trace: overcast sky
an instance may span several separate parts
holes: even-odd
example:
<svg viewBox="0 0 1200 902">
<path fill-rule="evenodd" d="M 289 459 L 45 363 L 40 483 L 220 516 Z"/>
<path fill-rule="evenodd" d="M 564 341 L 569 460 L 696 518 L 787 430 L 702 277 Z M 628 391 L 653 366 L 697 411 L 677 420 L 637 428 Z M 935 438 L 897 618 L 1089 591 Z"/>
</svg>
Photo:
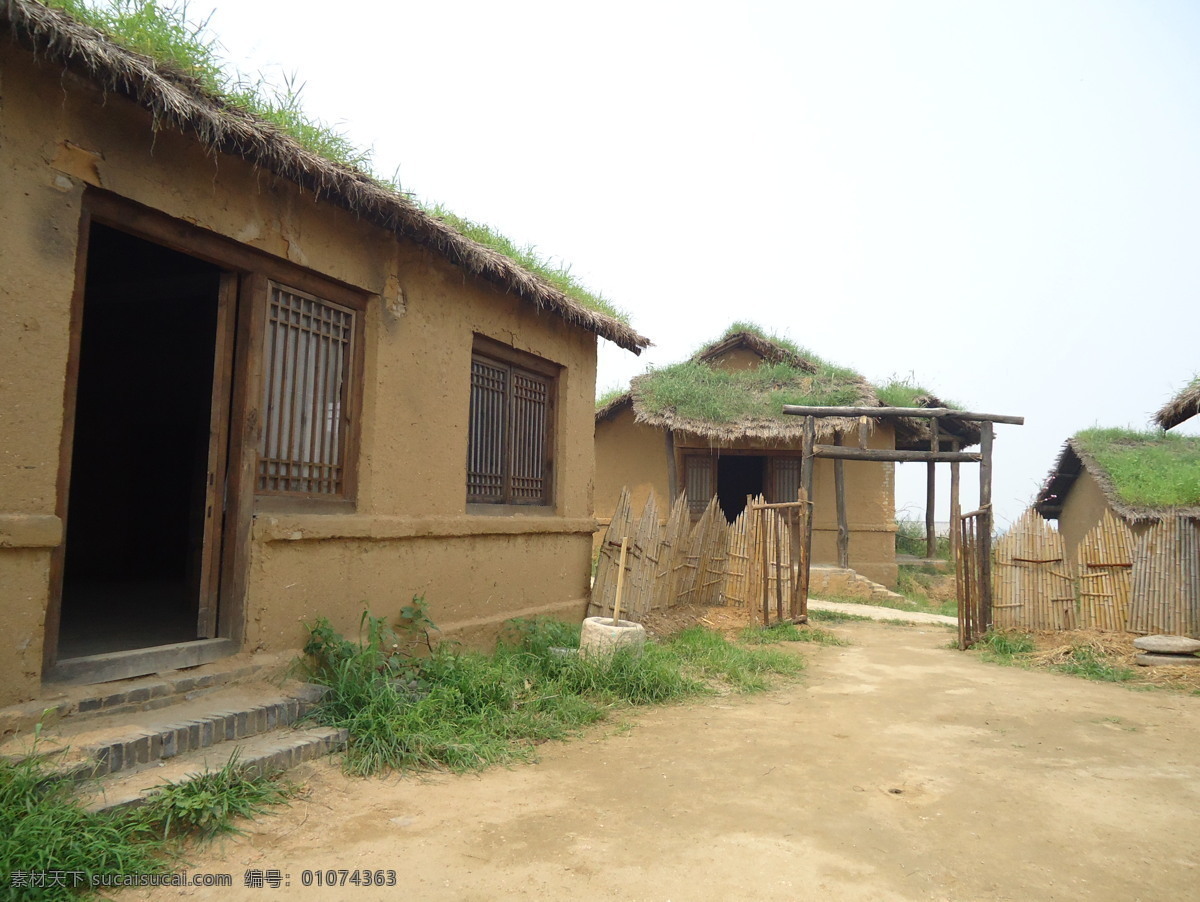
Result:
<svg viewBox="0 0 1200 902">
<path fill-rule="evenodd" d="M 207 15 L 230 60 L 244 71 L 297 74 L 308 110 L 374 150 L 377 171 L 397 174 L 404 188 L 570 263 L 576 276 L 624 310 L 655 345 L 639 358 L 601 341 L 599 390 L 626 384 L 647 366 L 676 362 L 741 318 L 755 321 L 877 381 L 908 376 L 973 410 L 1025 415 L 1028 425 L 997 427 L 995 500 L 1000 525 L 1016 517 L 1033 496 L 1067 435 L 1095 424 L 1144 428 L 1151 413 L 1200 368 L 1200 5 L 1191 0 L 932 2 L 555 2 L 318 3 L 311 0 L 191 1 L 190 16 Z M 897 505 L 919 516 L 925 500 L 922 464 L 898 467 Z"/>
</svg>

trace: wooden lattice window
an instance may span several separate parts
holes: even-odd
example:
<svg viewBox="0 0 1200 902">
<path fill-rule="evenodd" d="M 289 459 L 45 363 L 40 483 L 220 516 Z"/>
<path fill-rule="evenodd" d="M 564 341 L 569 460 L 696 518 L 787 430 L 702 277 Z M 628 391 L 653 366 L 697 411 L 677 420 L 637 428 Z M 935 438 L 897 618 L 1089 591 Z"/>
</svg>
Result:
<svg viewBox="0 0 1200 902">
<path fill-rule="evenodd" d="M 693 515 L 701 515 L 716 493 L 716 458 L 711 455 L 688 455 L 684 456 L 685 488 L 689 509 Z"/>
<path fill-rule="evenodd" d="M 263 423 L 258 452 L 257 489 L 258 493 L 326 497 L 345 497 L 352 373 L 355 348 L 355 311 L 305 293 L 270 282 L 263 363 Z"/>
<path fill-rule="evenodd" d="M 793 502 L 797 501 L 800 483 L 801 458 L 797 457 L 773 457 L 768 459 L 768 482 L 767 501 L 773 503 L 782 503 Z"/>
<path fill-rule="evenodd" d="M 506 359 L 496 355 L 502 350 L 487 343 L 487 353 L 473 353 L 471 368 L 467 477 L 467 502 L 524 505 L 547 505 L 551 503 L 552 422 L 557 369 L 552 364 L 525 357 Z"/>
</svg>

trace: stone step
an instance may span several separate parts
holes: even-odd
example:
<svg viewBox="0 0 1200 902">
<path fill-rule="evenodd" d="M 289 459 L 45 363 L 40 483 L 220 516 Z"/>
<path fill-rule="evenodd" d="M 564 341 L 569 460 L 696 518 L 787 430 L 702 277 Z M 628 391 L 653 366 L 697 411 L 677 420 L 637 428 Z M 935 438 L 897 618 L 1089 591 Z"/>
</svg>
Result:
<svg viewBox="0 0 1200 902">
<path fill-rule="evenodd" d="M 210 664 L 148 676 L 90 685 L 70 686 L 47 684 L 45 696 L 36 700 L 0 708 L 0 739 L 31 731 L 39 724 L 45 728 L 69 721 L 80 721 L 156 710 L 245 682 L 280 679 L 295 659 L 294 654 L 276 655 L 259 653 L 239 655 Z"/>
<path fill-rule="evenodd" d="M 143 804 L 164 784 L 185 782 L 196 775 L 219 770 L 236 754 L 239 766 L 254 774 L 283 772 L 305 762 L 344 749 L 347 741 L 347 731 L 326 727 L 310 727 L 301 729 L 275 729 L 242 741 L 228 742 L 218 746 L 194 750 L 156 763 L 139 765 L 136 769 L 81 784 L 79 796 L 84 807 L 93 811 L 109 810 Z"/>
<path fill-rule="evenodd" d="M 223 743 L 237 741 L 293 724 L 313 707 L 325 692 L 324 687 L 295 683 L 285 688 L 263 684 L 230 686 L 195 698 L 185 698 L 166 708 L 97 720 L 70 720 L 35 735 L 22 734 L 0 746 L 0 754 L 15 759 L 33 754 L 43 757 L 60 776 L 81 780 L 120 773 Z"/>
</svg>

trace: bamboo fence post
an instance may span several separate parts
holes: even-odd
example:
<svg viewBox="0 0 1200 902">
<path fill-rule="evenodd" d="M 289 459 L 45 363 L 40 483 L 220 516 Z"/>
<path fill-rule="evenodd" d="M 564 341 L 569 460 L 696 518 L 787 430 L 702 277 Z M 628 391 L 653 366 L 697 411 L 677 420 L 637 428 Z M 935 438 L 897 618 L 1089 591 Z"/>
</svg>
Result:
<svg viewBox="0 0 1200 902">
<path fill-rule="evenodd" d="M 622 538 L 618 571 L 614 604 L 612 626 L 618 626 L 623 587 L 624 583 L 625 569 L 628 541 L 627 537 Z"/>
<path fill-rule="evenodd" d="M 993 518 L 991 505 L 993 436 L 994 426 L 992 422 L 986 421 L 980 423 L 981 439 L 980 445 L 982 457 L 980 463 L 980 471 L 979 508 L 982 512 L 977 529 L 977 535 L 980 566 L 981 626 L 985 631 L 991 626 L 993 618 L 992 605 L 992 534 Z"/>
</svg>

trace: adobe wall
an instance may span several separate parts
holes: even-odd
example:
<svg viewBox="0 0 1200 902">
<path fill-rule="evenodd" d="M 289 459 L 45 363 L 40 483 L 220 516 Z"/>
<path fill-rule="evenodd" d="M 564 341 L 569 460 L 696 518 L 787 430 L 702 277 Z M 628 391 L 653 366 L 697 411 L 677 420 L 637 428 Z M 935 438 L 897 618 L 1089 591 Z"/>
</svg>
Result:
<svg viewBox="0 0 1200 902">
<path fill-rule="evenodd" d="M 513 614 L 543 611 L 578 619 L 586 608 L 591 519 L 596 337 L 470 277 L 430 254 L 233 158 L 206 154 L 192 141 L 171 131 L 153 134 L 148 113 L 59 69 L 44 67 L 12 44 L 0 44 L 0 249 L 5 275 L 0 316 L 0 615 L 7 626 L 0 650 L 0 705 L 32 697 L 39 687 L 51 551 L 61 542 L 58 482 L 78 234 L 84 189 L 94 185 L 375 295 L 366 314 L 359 494 L 354 512 L 283 514 L 261 498 L 253 531 L 246 617 L 246 650 L 296 648 L 303 638 L 300 621 L 325 614 L 342 630 L 356 630 L 364 601 L 379 615 L 392 615 L 416 593 L 425 593 L 433 619 L 448 632 L 480 637 Z M 475 332 L 560 364 L 553 510 L 468 512 L 465 493 L 470 356 Z"/>
<path fill-rule="evenodd" d="M 630 487 L 634 510 L 639 512 L 652 489 L 666 506 L 669 496 L 667 455 L 663 429 L 636 423 L 631 409 L 624 410 L 612 418 L 596 423 L 596 517 L 605 525 L 611 517 L 623 485 Z M 895 561 L 894 463 L 845 461 L 847 519 L 850 530 L 850 566 L 869 579 L 888 586 L 895 585 L 898 571 Z M 812 551 L 814 564 L 837 564 L 837 524 L 833 460 L 816 460 L 814 472 L 814 527 Z M 675 445 L 681 451 L 691 449 L 708 451 L 712 448 L 749 451 L 800 451 L 800 441 L 765 444 L 744 440 L 728 443 L 712 443 L 699 437 L 676 434 Z M 868 448 L 894 448 L 894 434 L 890 426 L 878 424 L 869 437 Z"/>
<path fill-rule="evenodd" d="M 1093 476 L 1084 468 L 1075 479 L 1064 501 L 1062 512 L 1058 519 L 1058 529 L 1064 541 L 1065 550 L 1069 559 L 1074 559 L 1077 548 L 1088 532 L 1100 522 L 1109 506 L 1106 498 Z"/>
</svg>

